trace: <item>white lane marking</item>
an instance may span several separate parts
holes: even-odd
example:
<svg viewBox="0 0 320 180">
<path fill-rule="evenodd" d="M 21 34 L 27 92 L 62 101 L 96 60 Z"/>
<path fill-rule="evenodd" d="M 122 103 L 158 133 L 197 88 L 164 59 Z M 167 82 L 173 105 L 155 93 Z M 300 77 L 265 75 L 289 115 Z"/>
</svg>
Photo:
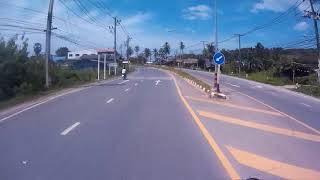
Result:
<svg viewBox="0 0 320 180">
<path fill-rule="evenodd" d="M 127 80 L 123 81 L 117 84 L 119 85 L 123 84 L 130 81 L 131 80 Z"/>
<path fill-rule="evenodd" d="M 162 81 L 158 80 L 154 82 L 156 82 L 155 86 L 156 84 L 156 86 Z"/>
<path fill-rule="evenodd" d="M 61 131 L 61 135 L 65 136 L 66 135 L 71 131 L 76 128 L 76 127 L 80 125 L 80 122 L 77 122 L 75 123 L 66 129 L 62 132 Z"/>
<path fill-rule="evenodd" d="M 225 83 L 228 84 L 234 87 L 240 88 L 240 86 L 239 85 L 235 85 L 230 83 Z"/>
<path fill-rule="evenodd" d="M 133 85 L 138 86 L 138 83 L 136 83 Z"/>
<path fill-rule="evenodd" d="M 257 88 L 261 89 L 264 88 L 260 85 L 256 85 L 252 88 Z"/>
<path fill-rule="evenodd" d="M 24 112 L 34 108 L 38 106 L 43 104 L 60 97 L 73 93 L 86 89 L 90 88 L 91 87 L 87 87 L 85 88 L 84 88 L 73 90 L 70 91 L 56 96 L 51 97 L 41 102 L 35 104 L 31 106 L 19 111 L 8 116 L 1 119 L 0 118 L 0 123 L 1 123 L 6 120 L 13 117 L 18 115 Z"/>
<path fill-rule="evenodd" d="M 108 104 L 114 101 L 114 98 L 112 98 L 110 99 L 106 102 Z"/>
<path fill-rule="evenodd" d="M 124 91 L 127 92 L 131 89 L 129 88 Z"/>
<path fill-rule="evenodd" d="M 305 106 L 311 108 L 312 106 L 305 103 L 300 103 L 300 104 Z"/>
</svg>

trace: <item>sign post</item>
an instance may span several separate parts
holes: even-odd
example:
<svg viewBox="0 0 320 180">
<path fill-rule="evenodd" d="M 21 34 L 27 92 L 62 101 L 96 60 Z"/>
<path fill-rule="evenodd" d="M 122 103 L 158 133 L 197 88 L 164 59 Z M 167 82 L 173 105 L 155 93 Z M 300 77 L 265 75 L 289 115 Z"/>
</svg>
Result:
<svg viewBox="0 0 320 180">
<path fill-rule="evenodd" d="M 223 63 L 224 65 L 225 60 L 225 56 L 222 54 L 224 53 L 218 52 L 213 56 L 213 60 L 212 60 L 217 66 L 218 67 L 216 79 L 215 78 L 216 90 L 219 94 L 220 92 L 220 85 L 219 87 L 220 79 L 220 72 L 221 74 L 220 67 Z"/>
</svg>

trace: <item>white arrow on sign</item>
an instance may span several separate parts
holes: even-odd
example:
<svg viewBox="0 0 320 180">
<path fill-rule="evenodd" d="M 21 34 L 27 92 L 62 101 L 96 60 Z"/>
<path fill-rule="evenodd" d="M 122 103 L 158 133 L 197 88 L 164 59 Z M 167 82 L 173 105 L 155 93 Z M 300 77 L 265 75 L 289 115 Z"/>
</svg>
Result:
<svg viewBox="0 0 320 180">
<path fill-rule="evenodd" d="M 154 82 L 156 82 L 156 86 L 162 81 L 158 80 L 156 81 Z"/>
</svg>

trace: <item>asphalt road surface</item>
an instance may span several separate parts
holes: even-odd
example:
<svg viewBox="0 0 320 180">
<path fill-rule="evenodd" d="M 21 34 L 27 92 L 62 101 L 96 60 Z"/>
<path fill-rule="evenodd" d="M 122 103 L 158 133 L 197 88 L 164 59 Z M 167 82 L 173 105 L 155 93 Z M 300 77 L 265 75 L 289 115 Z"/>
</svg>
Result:
<svg viewBox="0 0 320 180">
<path fill-rule="evenodd" d="M 0 112 L 0 180 L 41 180 L 45 179 L 54 180 L 86 179 L 147 180 L 168 179 L 179 180 L 246 179 L 252 177 L 263 179 L 320 179 L 320 162 L 319 100 L 285 90 L 281 88 L 225 76 L 221 78 L 222 89 L 228 96 L 228 100 L 210 99 L 206 93 L 190 81 L 154 68 L 140 67 L 124 81 L 119 79 L 110 80 L 62 92 Z M 191 74 L 209 83 L 213 80 L 213 73 L 185 70 Z"/>
<path fill-rule="evenodd" d="M 114 80 L 84 88 L 78 91 L 64 95 L 54 97 L 38 104 L 11 112 L 9 114 L 3 113 L 0 117 L 0 180 L 37 180 L 106 179 L 140 180 L 167 179 L 181 180 L 230 179 L 216 155 L 212 151 L 188 112 L 179 98 L 172 78 L 165 73 L 155 69 L 140 68 L 134 74 L 130 75 L 128 81 Z"/>
<path fill-rule="evenodd" d="M 287 90 L 280 87 L 276 87 L 269 85 L 264 84 L 242 79 L 224 75 L 221 75 L 221 81 L 222 91 L 225 87 L 241 93 L 262 102 L 295 118 L 301 121 L 315 129 L 320 132 L 320 100 L 318 99 Z M 207 82 L 208 83 L 212 84 L 213 80 L 213 73 L 191 70 L 184 69 L 185 71 Z"/>
</svg>

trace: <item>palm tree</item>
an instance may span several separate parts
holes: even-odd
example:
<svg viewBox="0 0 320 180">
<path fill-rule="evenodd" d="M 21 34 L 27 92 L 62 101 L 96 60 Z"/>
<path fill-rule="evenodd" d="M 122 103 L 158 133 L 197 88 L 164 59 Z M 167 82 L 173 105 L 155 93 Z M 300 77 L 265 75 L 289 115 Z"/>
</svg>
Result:
<svg viewBox="0 0 320 180">
<path fill-rule="evenodd" d="M 179 47 L 181 52 L 179 53 L 181 54 L 180 59 L 181 59 L 182 54 L 183 56 L 183 51 L 185 47 L 184 43 L 181 41 L 180 43 L 180 47 Z"/>
<path fill-rule="evenodd" d="M 144 53 L 146 59 L 149 59 L 147 58 L 151 57 L 151 50 L 149 48 L 145 48 Z"/>
<path fill-rule="evenodd" d="M 164 51 L 165 55 L 166 60 L 167 58 L 170 53 L 170 46 L 168 42 L 165 42 L 165 44 L 163 46 Z"/>
<path fill-rule="evenodd" d="M 140 47 L 138 45 L 136 46 L 135 46 L 134 50 L 136 54 L 137 58 L 140 50 Z"/>
<path fill-rule="evenodd" d="M 35 52 L 36 56 L 39 56 L 42 50 L 42 45 L 39 43 L 35 43 L 33 48 L 34 50 L 34 54 Z"/>
<path fill-rule="evenodd" d="M 155 47 L 155 49 L 153 49 L 154 60 L 156 61 L 158 56 L 158 51 Z"/>
</svg>

